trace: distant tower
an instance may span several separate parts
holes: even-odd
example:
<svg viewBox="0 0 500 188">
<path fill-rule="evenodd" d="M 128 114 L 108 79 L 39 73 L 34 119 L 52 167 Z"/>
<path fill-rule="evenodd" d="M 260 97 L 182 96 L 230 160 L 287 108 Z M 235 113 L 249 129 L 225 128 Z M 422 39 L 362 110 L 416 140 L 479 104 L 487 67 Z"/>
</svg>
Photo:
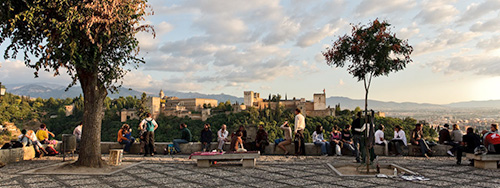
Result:
<svg viewBox="0 0 500 188">
<path fill-rule="evenodd" d="M 324 92 L 320 94 L 315 94 L 313 95 L 314 99 L 314 110 L 325 110 L 326 108 L 326 95 Z"/>
<path fill-rule="evenodd" d="M 160 99 L 163 99 L 165 95 L 162 89 L 161 88 L 159 95 Z"/>
<path fill-rule="evenodd" d="M 251 107 L 253 105 L 254 99 L 254 92 L 252 91 L 244 91 L 244 103 L 247 107 Z"/>
</svg>

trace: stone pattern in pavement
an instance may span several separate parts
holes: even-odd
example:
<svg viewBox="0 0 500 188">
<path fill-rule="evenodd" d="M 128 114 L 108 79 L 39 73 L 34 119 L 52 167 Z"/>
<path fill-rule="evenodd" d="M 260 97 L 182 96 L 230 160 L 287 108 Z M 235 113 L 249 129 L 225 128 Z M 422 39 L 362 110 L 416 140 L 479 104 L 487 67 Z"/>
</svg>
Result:
<svg viewBox="0 0 500 188">
<path fill-rule="evenodd" d="M 146 158 L 131 156 L 126 156 L 126 160 L 146 161 L 146 162 L 109 176 L 61 175 L 19 175 L 18 173 L 27 170 L 37 168 L 56 163 L 62 160 L 58 157 L 47 158 L 10 164 L 0 170 L 0 187 L 34 187 L 38 188 L 49 187 L 110 187 L 114 188 L 129 187 L 496 187 L 500 186 L 500 170 L 483 170 L 464 165 L 456 166 L 453 159 L 444 157 L 427 159 L 411 157 L 380 157 L 380 163 L 394 163 L 419 173 L 430 179 L 429 181 L 407 181 L 397 178 L 355 177 L 341 177 L 334 174 L 325 163 L 338 164 L 353 163 L 353 157 L 293 157 L 287 158 L 279 156 L 264 156 L 259 159 L 257 168 L 243 168 L 237 163 L 228 163 L 209 168 L 197 168 L 194 160 L 190 160 L 185 156 L 177 156 L 173 158 L 158 156 Z"/>
</svg>

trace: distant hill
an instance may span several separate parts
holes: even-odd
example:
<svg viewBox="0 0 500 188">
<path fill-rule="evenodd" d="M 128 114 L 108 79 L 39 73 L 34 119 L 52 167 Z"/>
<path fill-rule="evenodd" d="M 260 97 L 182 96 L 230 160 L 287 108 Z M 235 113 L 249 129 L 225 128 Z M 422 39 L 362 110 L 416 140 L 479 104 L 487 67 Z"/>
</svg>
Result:
<svg viewBox="0 0 500 188">
<path fill-rule="evenodd" d="M 82 92 L 80 87 L 78 86 L 71 87 L 68 91 L 63 91 L 67 88 L 64 86 L 53 84 L 47 84 L 42 84 L 6 84 L 7 92 L 12 93 L 18 95 L 29 96 L 35 98 L 40 97 L 44 99 L 53 98 L 73 98 L 79 96 Z M 220 102 L 224 102 L 230 100 L 232 104 L 236 102 L 243 103 L 243 98 L 225 94 L 203 94 L 195 92 L 186 92 L 168 91 L 164 91 L 165 95 L 170 96 L 175 96 L 181 98 L 204 98 L 215 99 Z M 109 94 L 107 95 L 111 98 L 117 98 L 121 96 L 134 96 L 141 97 L 143 91 L 138 91 L 131 89 L 123 87 L 119 89 L 119 93 Z M 150 96 L 158 96 L 158 94 L 152 94 L 145 92 Z"/>
<path fill-rule="evenodd" d="M 500 100 L 490 100 L 486 101 L 474 101 L 460 102 L 448 104 L 446 106 L 458 108 L 500 108 Z"/>
<path fill-rule="evenodd" d="M 450 107 L 441 105 L 432 104 L 426 103 L 419 103 L 405 102 L 401 103 L 393 102 L 386 102 L 374 100 L 368 100 L 368 105 L 369 109 L 380 110 L 399 110 L 406 109 L 404 110 L 413 109 L 423 110 L 430 109 L 437 110 L 442 109 L 446 109 Z M 351 99 L 346 97 L 334 96 L 335 97 L 330 97 L 326 99 L 327 106 L 329 105 L 333 108 L 335 105 L 340 103 L 341 109 L 353 109 L 357 107 L 364 108 L 364 99 Z"/>
</svg>

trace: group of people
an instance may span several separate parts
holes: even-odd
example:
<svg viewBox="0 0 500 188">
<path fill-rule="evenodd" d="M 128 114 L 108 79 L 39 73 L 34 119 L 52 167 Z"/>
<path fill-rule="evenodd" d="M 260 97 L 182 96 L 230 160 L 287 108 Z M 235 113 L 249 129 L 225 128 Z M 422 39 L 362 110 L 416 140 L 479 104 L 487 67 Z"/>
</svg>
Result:
<svg viewBox="0 0 500 188">
<path fill-rule="evenodd" d="M 24 146 L 28 146 L 32 145 L 34 147 L 36 154 L 36 156 L 40 157 L 44 155 L 50 154 L 43 146 L 42 144 L 57 144 L 57 140 L 50 140 L 50 135 L 53 139 L 56 135 L 47 129 L 47 125 L 42 123 L 37 131 L 23 129 L 18 137 L 17 141 L 24 147 Z"/>
</svg>

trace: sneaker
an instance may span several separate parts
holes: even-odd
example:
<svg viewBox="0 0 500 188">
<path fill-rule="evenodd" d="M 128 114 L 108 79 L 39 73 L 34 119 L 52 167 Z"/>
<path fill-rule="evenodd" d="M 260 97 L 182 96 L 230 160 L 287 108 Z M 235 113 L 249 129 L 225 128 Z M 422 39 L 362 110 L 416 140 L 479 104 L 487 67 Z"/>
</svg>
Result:
<svg viewBox="0 0 500 188">
<path fill-rule="evenodd" d="M 321 156 L 325 156 L 323 157 L 328 156 L 328 154 L 324 154 Z"/>
<path fill-rule="evenodd" d="M 431 158 L 427 155 L 429 154 L 424 154 L 424 158 L 425 156 L 427 159 Z"/>
<path fill-rule="evenodd" d="M 449 150 L 448 149 L 447 154 L 450 155 L 452 157 L 454 157 L 454 154 Z"/>
<path fill-rule="evenodd" d="M 461 165 L 461 161 L 457 161 L 456 163 L 457 165 Z"/>
</svg>

